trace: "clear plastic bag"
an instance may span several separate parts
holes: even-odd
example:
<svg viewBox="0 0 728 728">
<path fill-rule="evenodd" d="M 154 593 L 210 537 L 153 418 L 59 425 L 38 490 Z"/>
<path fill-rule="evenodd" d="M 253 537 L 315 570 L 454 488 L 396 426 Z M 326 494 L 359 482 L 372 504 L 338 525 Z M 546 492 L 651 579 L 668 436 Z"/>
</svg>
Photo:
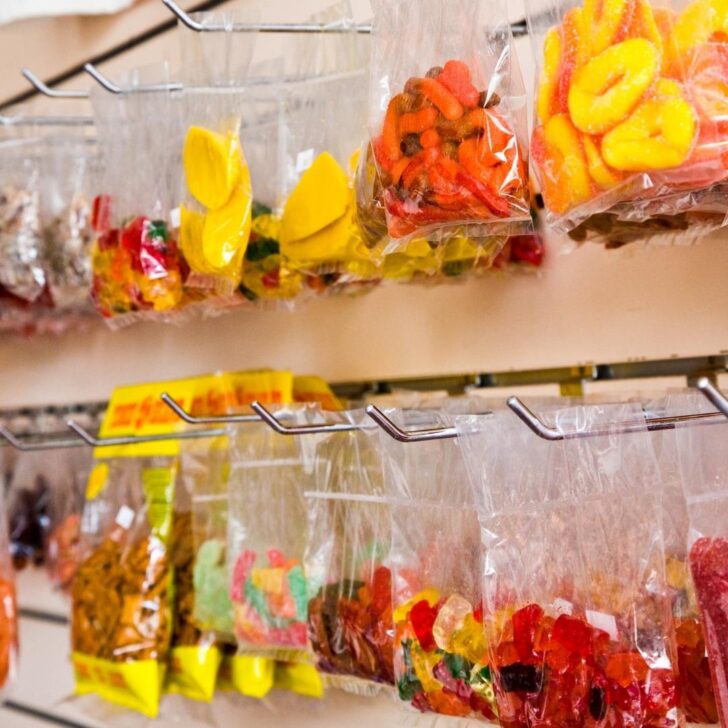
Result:
<svg viewBox="0 0 728 728">
<path fill-rule="evenodd" d="M 530 229 L 526 144 L 527 125 L 524 90 L 504 4 L 474 0 L 458 0 L 445 5 L 437 0 L 411 0 L 396 3 L 374 2 L 373 52 L 371 73 L 370 126 L 373 154 L 381 179 L 381 202 L 377 201 L 375 211 L 385 210 L 390 242 L 385 252 L 401 252 L 410 241 L 422 239 L 436 244 L 458 236 L 472 238 L 495 258 L 507 237 Z M 360 204 L 360 210 L 373 207 Z"/>
<path fill-rule="evenodd" d="M 645 423 L 640 405 L 578 407 L 555 412 L 556 427 L 563 433 L 589 435 L 553 442 L 540 439 L 510 413 L 458 420 L 458 427 L 475 494 L 484 551 L 483 580 L 484 622 L 501 726 L 539 726 L 683 725 L 678 705 L 675 640 L 666 585 L 662 519 L 662 488 L 658 466 L 647 430 L 626 434 L 609 429 L 612 423 Z"/>
<path fill-rule="evenodd" d="M 153 717 L 157 716 L 169 653 L 173 616 L 173 571 L 169 549 L 176 475 L 176 460 L 172 458 L 127 458 L 97 461 L 90 475 L 82 526 L 82 562 L 75 575 L 72 587 L 71 628 L 72 659 L 76 681 L 76 694 L 94 694 L 108 701 Z"/>
<path fill-rule="evenodd" d="M 316 658 L 319 671 L 324 673 L 325 683 L 353 692 L 367 694 L 394 684 L 391 573 L 389 562 L 391 534 L 390 512 L 385 496 L 379 434 L 363 411 L 354 411 L 327 418 L 357 426 L 353 431 L 334 433 L 325 437 L 317 447 L 315 469 L 315 490 L 307 493 L 309 539 L 304 560 L 309 591 L 308 618 L 309 639 Z"/>
<path fill-rule="evenodd" d="M 400 699 L 410 703 L 420 711 L 495 721 L 495 697 L 491 681 L 487 646 L 484 635 L 481 589 L 482 557 L 480 545 L 480 528 L 462 454 L 457 441 L 449 440 L 404 445 L 383 434 L 385 484 L 391 504 L 392 526 L 391 558 L 395 639 L 395 678 Z M 403 429 L 427 429 L 452 425 L 452 418 L 439 412 L 390 411 L 386 414 Z"/>
<path fill-rule="evenodd" d="M 529 0 L 527 6 L 538 67 L 535 128 L 530 149 L 549 212 L 549 223 L 579 242 L 593 237 L 613 247 L 648 237 L 663 242 L 688 241 L 728 222 L 728 208 L 725 203 L 728 96 L 725 86 L 726 67 L 725 12 L 720 0 L 677 0 L 661 3 L 650 0 L 617 0 L 603 4 L 589 0 L 551 3 L 544 13 L 543 3 Z"/>
<path fill-rule="evenodd" d="M 79 136 L 59 136 L 48 140 L 42 162 L 41 218 L 43 234 L 43 260 L 49 289 L 55 308 L 63 312 L 84 311 L 90 306 L 89 296 L 91 285 L 91 251 L 95 236 L 92 226 L 92 198 L 99 185 L 100 161 L 98 151 L 94 142 Z"/>
<path fill-rule="evenodd" d="M 42 241 L 40 219 L 40 140 L 30 137 L 10 137 L 4 134 L 0 138 L 0 284 L 8 292 L 22 301 L 35 302 L 45 290 L 46 278 L 42 263 Z"/>
<path fill-rule="evenodd" d="M 312 489 L 317 436 L 290 438 L 282 437 L 262 423 L 239 428 L 231 440 L 230 508 L 229 519 L 228 557 L 238 654 L 237 663 L 243 658 L 261 657 L 298 665 L 299 677 L 290 687 L 295 691 L 319 697 L 323 690 L 308 650 L 307 631 L 308 592 L 303 562 L 307 531 L 304 492 Z M 275 415 L 293 426 L 323 421 L 316 408 L 285 407 L 277 410 Z M 241 681 L 239 687 L 242 693 L 259 697 L 274 685 L 274 675 L 269 671 L 267 680 Z"/>
<path fill-rule="evenodd" d="M 185 288 L 189 268 L 181 252 L 176 233 L 178 222 L 172 214 L 180 200 L 181 166 L 179 156 L 183 137 L 180 125 L 179 96 L 168 91 L 136 91 L 132 88 L 121 95 L 114 95 L 102 89 L 93 89 L 91 95 L 104 171 L 99 194 L 94 200 L 93 223 L 97 236 L 92 255 L 93 278 L 92 299 L 98 311 L 115 327 L 149 318 L 166 320 L 179 316 L 179 310 L 196 300 Z"/>
<path fill-rule="evenodd" d="M 725 444 L 726 426 L 722 423 L 708 426 L 681 426 L 676 431 L 676 436 L 684 491 L 687 502 L 689 521 L 689 562 L 703 625 L 720 724 L 728 722 L 728 685 L 726 681 L 728 618 L 726 607 L 726 594 L 728 590 L 728 528 L 725 516 L 725 506 L 728 493 L 726 482 L 728 475 L 728 462 Z M 715 410 L 699 394 L 683 398 L 685 412 L 707 413 Z"/>
</svg>

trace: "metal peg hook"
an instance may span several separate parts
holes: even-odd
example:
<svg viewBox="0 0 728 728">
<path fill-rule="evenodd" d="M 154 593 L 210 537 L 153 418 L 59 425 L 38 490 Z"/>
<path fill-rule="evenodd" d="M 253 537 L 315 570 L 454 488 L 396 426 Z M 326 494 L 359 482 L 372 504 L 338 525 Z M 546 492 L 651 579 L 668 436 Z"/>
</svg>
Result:
<svg viewBox="0 0 728 728">
<path fill-rule="evenodd" d="M 163 442 L 173 440 L 186 440 L 218 437 L 227 435 L 227 431 L 223 429 L 214 429 L 178 432 L 144 436 L 125 436 L 106 438 L 98 438 L 93 436 L 83 427 L 71 419 L 66 421 L 66 425 L 73 431 L 88 445 L 94 447 L 102 447 L 132 445 L 157 442 Z"/>
<path fill-rule="evenodd" d="M 251 407 L 264 422 L 272 429 L 279 434 L 289 436 L 315 434 L 324 434 L 338 432 L 348 432 L 362 429 L 362 427 L 351 423 L 341 423 L 317 424 L 298 426 L 285 426 L 268 409 L 256 401 L 251 404 Z"/>
<path fill-rule="evenodd" d="M 113 82 L 104 75 L 91 63 L 86 63 L 83 68 L 100 86 L 111 93 L 118 95 L 125 93 L 144 93 L 166 91 L 181 91 L 184 86 L 180 83 L 170 83 L 154 84 L 142 86 L 132 86 L 124 88 Z"/>
<path fill-rule="evenodd" d="M 67 126 L 71 127 L 88 126 L 94 126 L 94 121 L 91 117 L 71 116 L 11 116 L 0 114 L 0 125 L 5 126 Z"/>
<path fill-rule="evenodd" d="M 516 396 L 512 396 L 507 401 L 508 407 L 537 435 L 543 439 L 549 441 L 559 441 L 564 439 L 564 435 L 555 428 L 548 426 L 534 413 Z"/>
<path fill-rule="evenodd" d="M 163 4 L 174 14 L 183 25 L 197 32 L 252 32 L 275 33 L 302 33 L 355 32 L 363 34 L 371 34 L 371 26 L 362 24 L 356 25 L 347 24 L 331 25 L 316 23 L 201 23 L 193 18 L 173 0 L 162 0 Z"/>
<path fill-rule="evenodd" d="M 4 439 L 7 443 L 15 449 L 25 452 L 32 452 L 57 449 L 66 449 L 80 447 L 82 443 L 77 439 L 49 439 L 33 441 L 29 441 L 25 439 L 20 439 L 4 427 L 0 426 L 0 437 Z"/>
<path fill-rule="evenodd" d="M 189 424 L 199 425 L 222 424 L 241 424 L 255 422 L 259 422 L 261 418 L 257 415 L 239 415 L 219 416 L 205 417 L 193 416 L 188 412 L 172 397 L 167 393 L 163 393 L 161 396 L 162 401 L 184 421 Z"/>
<path fill-rule="evenodd" d="M 88 92 L 79 90 L 64 90 L 54 89 L 50 87 L 37 76 L 29 68 L 24 68 L 21 73 L 37 91 L 50 98 L 77 99 L 88 99 Z"/>
<path fill-rule="evenodd" d="M 457 429 L 453 427 L 432 428 L 408 432 L 401 429 L 378 408 L 374 405 L 370 405 L 366 407 L 366 414 L 382 429 L 395 440 L 404 443 L 423 442 L 440 440 L 453 439 L 457 437 Z"/>
<path fill-rule="evenodd" d="M 719 410 L 722 415 L 728 416 L 728 400 L 718 388 L 706 377 L 702 377 L 698 381 L 696 386 L 709 401 Z"/>
</svg>

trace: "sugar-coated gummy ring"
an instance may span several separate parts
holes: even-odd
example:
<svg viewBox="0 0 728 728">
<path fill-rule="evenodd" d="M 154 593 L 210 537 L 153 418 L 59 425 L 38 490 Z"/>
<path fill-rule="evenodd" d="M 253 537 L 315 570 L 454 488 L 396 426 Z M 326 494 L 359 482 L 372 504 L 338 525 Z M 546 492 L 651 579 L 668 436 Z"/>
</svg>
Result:
<svg viewBox="0 0 728 728">
<path fill-rule="evenodd" d="M 585 135 L 583 139 L 584 150 L 590 175 L 592 179 L 601 189 L 606 190 L 610 189 L 618 185 L 622 180 L 620 173 L 612 169 L 605 163 L 598 145 L 591 137 Z"/>
<path fill-rule="evenodd" d="M 625 41 L 607 49 L 575 72 L 568 98 L 568 106 L 573 123 L 579 130 L 589 134 L 603 134 L 624 120 L 636 106 L 655 79 L 660 65 L 659 53 L 653 43 L 640 38 Z"/>
<path fill-rule="evenodd" d="M 688 5 L 676 21 L 673 32 L 674 45 L 677 53 L 681 56 L 708 42 L 717 35 L 728 36 L 728 0 L 696 0 Z"/>
<path fill-rule="evenodd" d="M 539 120 L 544 124 L 553 114 L 553 108 L 558 82 L 558 76 L 562 53 L 562 45 L 560 31 L 556 28 L 551 28 L 546 35 L 544 42 L 544 68 L 539 86 L 537 104 L 537 112 Z"/>
<path fill-rule="evenodd" d="M 682 98 L 666 96 L 647 100 L 639 106 L 631 117 L 604 136 L 602 150 L 605 161 L 615 169 L 628 172 L 668 169 L 678 167 L 686 161 L 691 151 L 697 132 L 697 120 L 692 105 Z"/>
<path fill-rule="evenodd" d="M 612 45 L 622 25 L 631 0 L 584 0 L 583 10 L 584 16 L 584 26 L 586 30 L 589 44 L 590 55 L 595 56 Z"/>
</svg>

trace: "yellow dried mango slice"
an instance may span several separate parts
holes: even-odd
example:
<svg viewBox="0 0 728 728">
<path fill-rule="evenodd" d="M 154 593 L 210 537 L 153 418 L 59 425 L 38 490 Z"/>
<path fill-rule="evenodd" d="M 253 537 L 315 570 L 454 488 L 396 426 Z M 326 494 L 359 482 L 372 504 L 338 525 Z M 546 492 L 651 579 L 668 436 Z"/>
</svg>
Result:
<svg viewBox="0 0 728 728">
<path fill-rule="evenodd" d="M 317 157 L 311 166 L 302 176 L 298 184 L 289 197 L 284 210 L 281 228 L 281 244 L 305 239 L 326 228 L 345 214 L 349 204 L 350 194 L 347 176 L 339 164 L 330 153 L 324 152 Z"/>
<path fill-rule="evenodd" d="M 250 190 L 250 180 L 248 168 L 244 165 L 241 176 L 241 182 L 223 207 L 209 212 L 205 217 L 202 239 L 202 254 L 207 264 L 216 271 L 223 272 L 238 280 L 241 274 L 242 261 L 250 238 L 252 215 L 252 198 Z"/>
<path fill-rule="evenodd" d="M 239 181 L 242 165 L 242 154 L 238 136 L 233 132 L 222 134 L 194 125 L 188 130 L 183 151 L 183 162 L 187 186 L 191 195 L 201 204 L 211 210 L 217 210 L 228 202 Z"/>
<path fill-rule="evenodd" d="M 202 238 L 206 215 L 180 206 L 180 222 L 179 241 L 180 249 L 192 271 L 196 273 L 212 273 L 202 255 Z"/>
</svg>

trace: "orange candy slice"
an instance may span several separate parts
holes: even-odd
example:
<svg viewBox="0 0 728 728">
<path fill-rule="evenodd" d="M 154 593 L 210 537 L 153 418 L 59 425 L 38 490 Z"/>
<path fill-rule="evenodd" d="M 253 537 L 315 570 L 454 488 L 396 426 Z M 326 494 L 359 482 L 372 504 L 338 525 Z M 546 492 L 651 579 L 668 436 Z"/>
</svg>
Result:
<svg viewBox="0 0 728 728">
<path fill-rule="evenodd" d="M 624 120 L 636 106 L 655 79 L 660 65 L 660 56 L 654 44 L 644 39 L 637 38 L 625 41 L 609 48 L 598 55 L 575 73 L 569 93 L 568 106 L 572 121 L 579 130 L 589 134 L 603 134 Z"/>
</svg>

